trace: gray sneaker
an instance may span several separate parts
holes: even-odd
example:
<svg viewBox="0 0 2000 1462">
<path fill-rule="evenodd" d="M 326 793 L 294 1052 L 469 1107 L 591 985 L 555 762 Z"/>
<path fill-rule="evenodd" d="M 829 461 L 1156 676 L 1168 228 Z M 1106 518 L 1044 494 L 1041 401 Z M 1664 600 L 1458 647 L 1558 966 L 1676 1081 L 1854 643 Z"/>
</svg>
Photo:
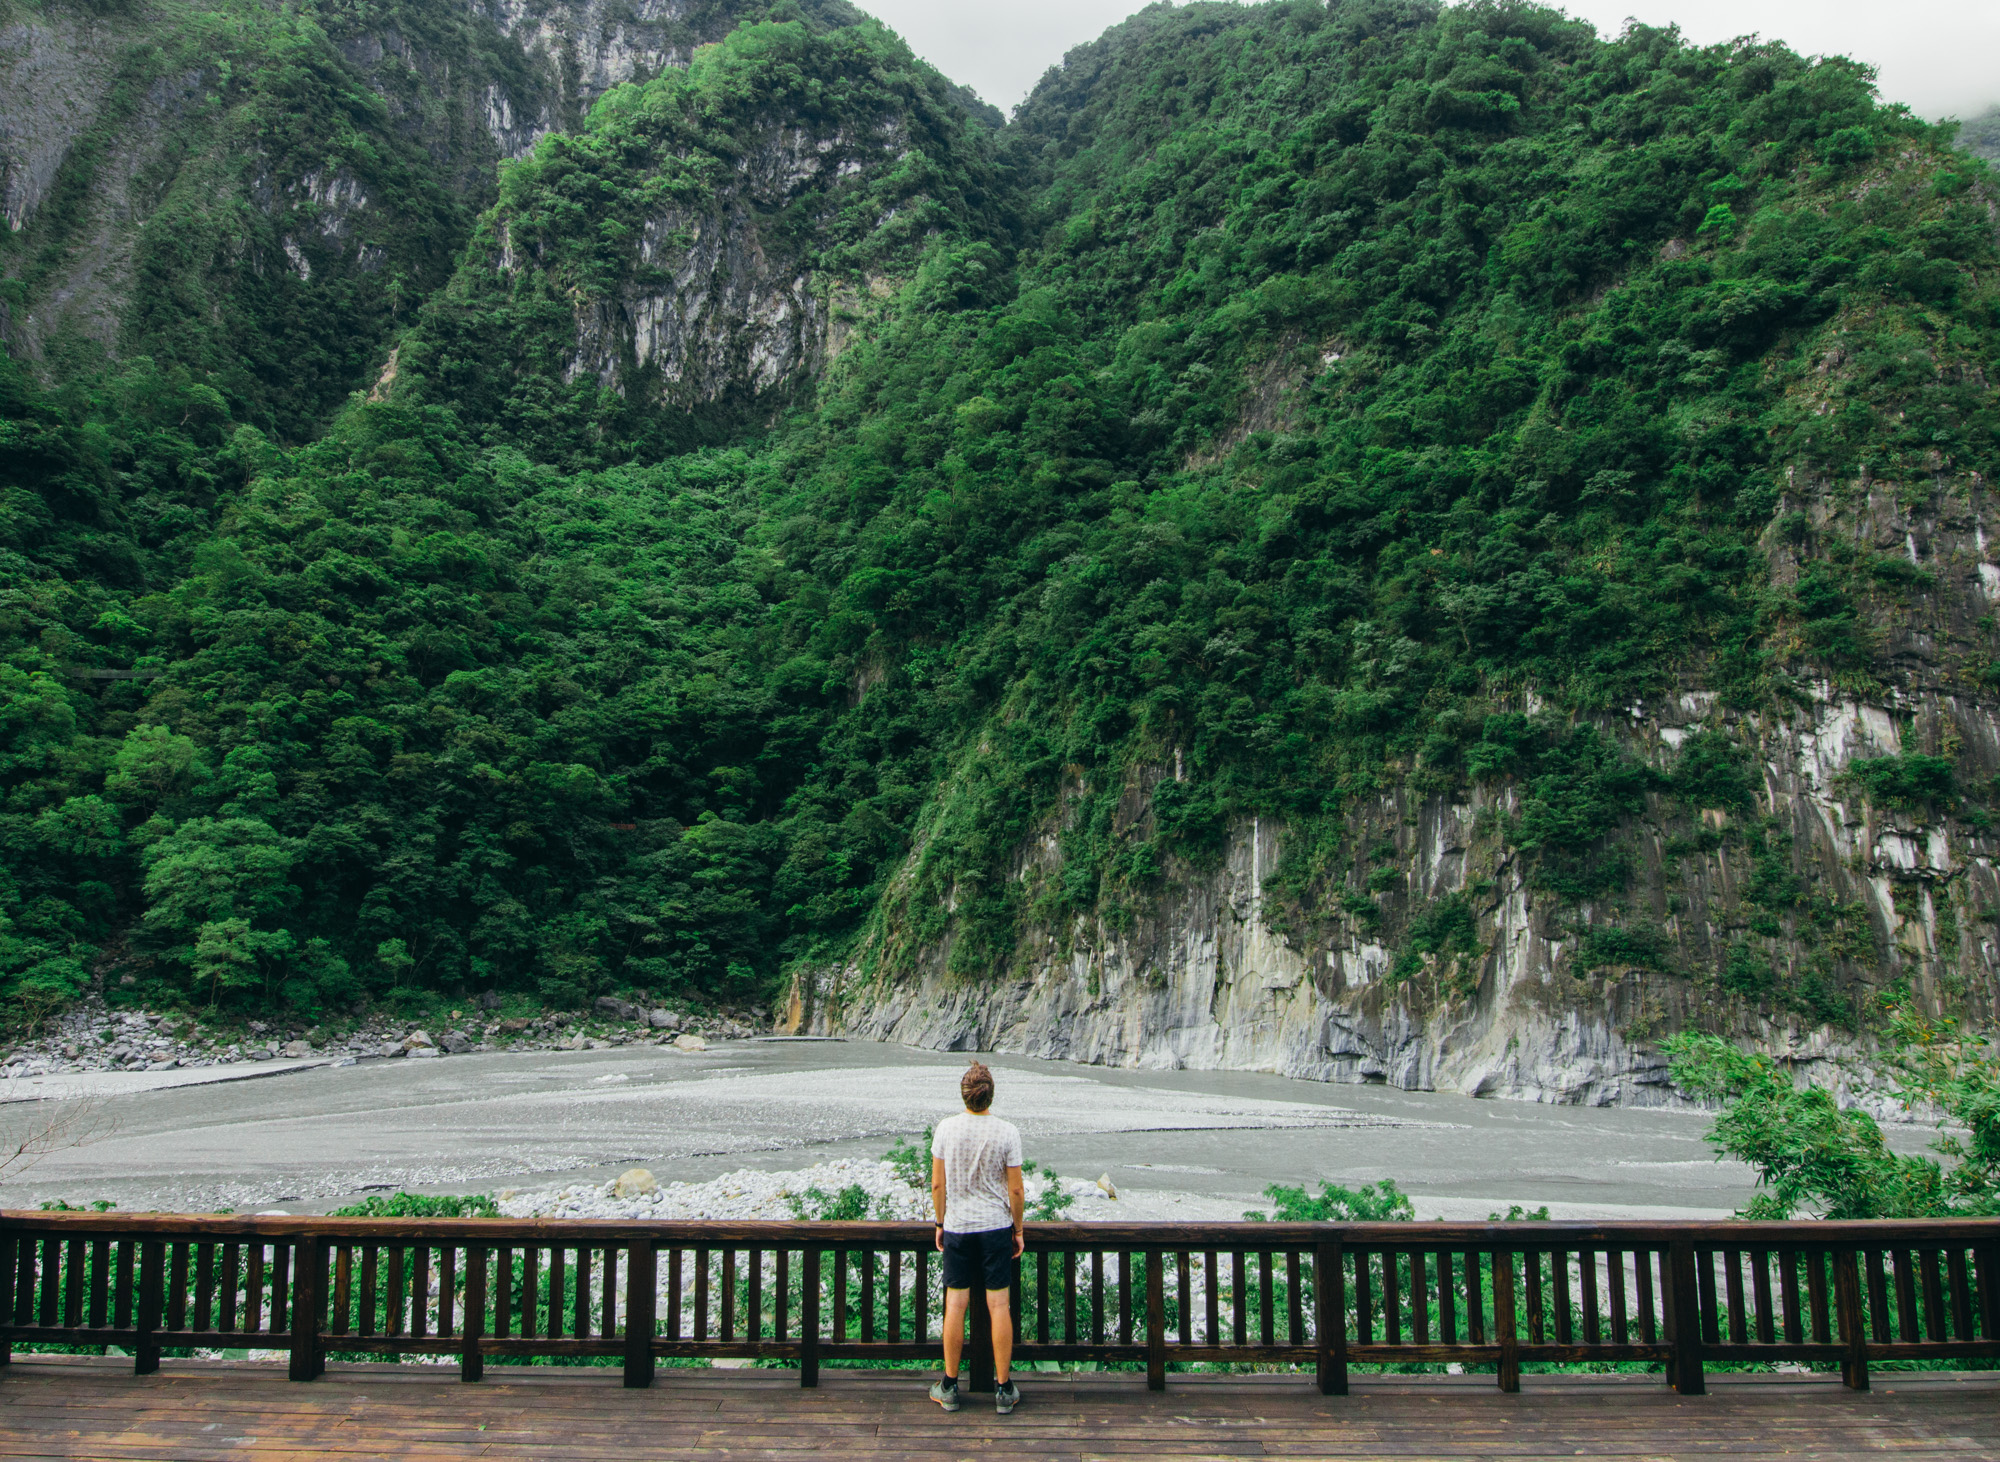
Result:
<svg viewBox="0 0 2000 1462">
<path fill-rule="evenodd" d="M 1008 1382 L 998 1385 L 995 1392 L 996 1412 L 1003 1415 L 1010 1413 L 1018 1403 L 1020 1398 L 1018 1388 L 1010 1379 Z"/>
<path fill-rule="evenodd" d="M 956 1384 L 941 1379 L 933 1384 L 929 1392 L 929 1397 L 947 1412 L 955 1412 L 961 1408 L 959 1389 Z"/>
</svg>

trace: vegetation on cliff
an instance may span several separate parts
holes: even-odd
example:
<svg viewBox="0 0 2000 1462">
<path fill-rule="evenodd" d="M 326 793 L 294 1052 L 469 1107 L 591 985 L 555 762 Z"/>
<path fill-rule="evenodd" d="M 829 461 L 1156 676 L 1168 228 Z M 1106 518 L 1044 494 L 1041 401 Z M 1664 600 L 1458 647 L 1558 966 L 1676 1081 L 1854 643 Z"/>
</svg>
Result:
<svg viewBox="0 0 2000 1462">
<path fill-rule="evenodd" d="M 1989 174 L 1938 130 L 1874 101 L 1864 70 L 1762 44 L 1701 49 L 1642 26 L 1616 39 L 1526 4 L 1298 3 L 1153 7 L 1067 58 L 1001 132 L 986 131 L 886 31 L 807 24 L 782 5 L 675 75 L 606 96 L 583 127 L 509 170 L 447 283 L 407 270 L 405 304 L 352 307 L 338 349 L 398 353 L 398 380 L 293 445 L 287 425 L 329 394 L 296 384 L 283 335 L 247 366 L 223 334 L 50 384 L 5 366 L 0 569 L 0 968 L 20 996 L 57 999 L 100 965 L 148 997 L 323 1005 L 432 989 L 532 988 L 562 1003 L 612 987 L 742 998 L 797 962 L 860 950 L 885 966 L 946 942 L 959 972 L 1006 968 L 1026 923 L 1128 917 L 1173 870 L 1214 860 L 1233 818 L 1281 816 L 1293 831 L 1271 889 L 1294 927 L 1383 916 L 1342 819 L 1359 798 L 1511 781 L 1517 809 L 1492 827 L 1551 899 L 1616 908 L 1631 870 L 1616 833 L 1648 807 L 1725 811 L 1756 874 L 1726 959 L 1689 971 L 1636 919 L 1600 950 L 1820 1015 L 1852 1009 L 1833 987 L 1874 953 L 1842 946 L 1848 915 L 1793 876 L 1784 839 L 1760 822 L 1745 749 L 1709 732 L 1665 769 L 1639 763 L 1593 718 L 1696 678 L 1739 707 L 1779 705 L 1808 677 L 1879 686 L 1873 615 L 1929 592 L 1924 570 L 1817 535 L 1788 483 L 1868 477 L 1912 494 L 2000 462 L 2000 324 Z M 849 331 L 815 384 L 692 407 L 627 352 L 614 382 L 572 373 L 579 321 L 662 286 L 638 241 L 650 219 L 697 204 L 794 119 L 803 135 L 847 138 L 861 179 L 793 198 L 758 224 Z M 1984 816 L 1946 770 L 1899 764 L 1866 790 Z M 1441 906 L 1409 920 L 1415 956 L 1462 944 L 1470 915 Z M 1019 849 L 1039 830 L 1058 839 L 1060 865 L 1019 878 Z M 1992 644 L 1946 646 L 1968 688 L 1996 661 Z M 1774 975 L 1780 929 L 1818 962 Z"/>
</svg>

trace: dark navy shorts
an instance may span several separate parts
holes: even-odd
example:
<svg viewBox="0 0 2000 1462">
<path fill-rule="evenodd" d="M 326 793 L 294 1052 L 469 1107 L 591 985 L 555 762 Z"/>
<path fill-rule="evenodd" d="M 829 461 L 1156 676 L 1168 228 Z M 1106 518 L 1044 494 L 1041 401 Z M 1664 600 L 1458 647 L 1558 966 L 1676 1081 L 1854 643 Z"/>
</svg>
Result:
<svg viewBox="0 0 2000 1462">
<path fill-rule="evenodd" d="M 1011 1226 L 985 1231 L 960 1233 L 947 1231 L 944 1235 L 943 1262 L 943 1282 L 946 1289 L 967 1289 L 979 1287 L 989 1290 L 1005 1290 L 1011 1287 L 1014 1259 L 1014 1231 Z"/>
</svg>

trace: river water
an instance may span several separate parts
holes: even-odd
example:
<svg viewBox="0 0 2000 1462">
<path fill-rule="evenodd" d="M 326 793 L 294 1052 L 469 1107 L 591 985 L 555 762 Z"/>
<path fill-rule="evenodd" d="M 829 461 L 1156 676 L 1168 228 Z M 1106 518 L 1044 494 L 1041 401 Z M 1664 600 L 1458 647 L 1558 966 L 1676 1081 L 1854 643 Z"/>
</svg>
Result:
<svg viewBox="0 0 2000 1462">
<path fill-rule="evenodd" d="M 107 1199 L 127 1210 L 324 1210 L 368 1190 L 495 1191 L 648 1166 L 662 1181 L 705 1180 L 742 1168 L 783 1171 L 836 1157 L 879 1157 L 892 1142 L 955 1110 L 964 1056 L 865 1043 L 764 1040 L 721 1044 L 696 1056 L 644 1045 L 595 1052 L 468 1055 L 304 1070 L 264 1079 L 156 1090 L 102 1099 L 92 1116 L 93 1141 L 56 1152 L 0 1188 L 5 1206 Z M 1712 1159 L 1705 1113 L 1548 1106 L 1226 1072 L 1142 1072 L 988 1055 L 999 1089 L 994 1111 L 1021 1125 L 1029 1155 L 1068 1177 L 1106 1177 L 1121 1199 L 1089 1210 L 1098 1217 L 1237 1217 L 1270 1183 L 1363 1183 L 1389 1177 L 1416 1197 L 1419 1216 L 1480 1217 L 1511 1204 L 1550 1205 L 1556 1218 L 1719 1216 L 1741 1205 L 1755 1189 L 1749 1169 Z"/>
</svg>

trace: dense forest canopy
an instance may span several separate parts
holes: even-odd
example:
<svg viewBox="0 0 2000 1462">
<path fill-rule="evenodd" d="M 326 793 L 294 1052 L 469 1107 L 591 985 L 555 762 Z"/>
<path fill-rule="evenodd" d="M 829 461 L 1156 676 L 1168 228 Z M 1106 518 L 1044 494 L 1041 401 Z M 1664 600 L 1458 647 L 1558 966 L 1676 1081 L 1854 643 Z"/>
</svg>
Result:
<svg viewBox="0 0 2000 1462">
<path fill-rule="evenodd" d="M 27 1005 L 67 998 L 100 976 L 131 997 L 324 1010 L 504 987 L 563 1004 L 614 989 L 713 1001 L 768 996 L 789 966 L 861 950 L 888 964 L 946 936 L 961 974 L 1006 968 L 1024 919 L 1117 918 L 1175 869 L 1216 858 L 1232 819 L 1273 815 L 1296 830 L 1272 887 L 1297 919 L 1331 899 L 1332 826 L 1353 797 L 1511 778 L 1521 793 L 1511 839 L 1555 898 L 1614 898 L 1625 875 L 1616 830 L 1649 793 L 1707 808 L 1747 805 L 1754 779 L 1726 737 L 1697 738 L 1668 770 L 1636 763 L 1589 716 L 1696 680 L 1743 707 L 1780 703 L 1808 678 L 1880 685 L 1864 610 L 1923 590 L 1909 566 L 1815 542 L 1791 478 L 2000 470 L 2000 310 L 1991 174 L 1941 130 L 1875 101 L 1866 69 L 1760 42 L 1707 48 L 1637 25 L 1615 40 L 1535 5 L 1291 0 L 1150 8 L 1072 55 L 996 130 L 884 29 L 759 9 L 687 69 L 606 94 L 584 122 L 507 167 L 477 223 L 404 152 L 372 158 L 387 186 L 439 190 L 397 289 L 297 316 L 314 341 L 210 330 L 198 352 L 151 345 L 103 360 L 0 364 L 0 978 Z M 610 385 L 567 364 L 575 319 L 653 281 L 645 223 L 756 165 L 778 119 L 855 149 L 854 169 L 757 223 L 848 324 L 804 386 L 690 404 L 629 356 Z M 1015 877 L 1022 842 L 1049 829 L 1064 851 L 1059 877 Z M 1171 768 L 1137 823 L 1118 810 L 1144 768 Z M 341 85 L 337 53 L 314 50 L 294 83 Z M 1767 565 L 1775 533 L 1806 566 L 1781 584 Z M 254 79 L 211 67 L 218 107 L 227 107 Z M 1413 942 L 1465 937 L 1442 906 Z M 279 120 L 320 111 L 264 90 Z"/>
</svg>

